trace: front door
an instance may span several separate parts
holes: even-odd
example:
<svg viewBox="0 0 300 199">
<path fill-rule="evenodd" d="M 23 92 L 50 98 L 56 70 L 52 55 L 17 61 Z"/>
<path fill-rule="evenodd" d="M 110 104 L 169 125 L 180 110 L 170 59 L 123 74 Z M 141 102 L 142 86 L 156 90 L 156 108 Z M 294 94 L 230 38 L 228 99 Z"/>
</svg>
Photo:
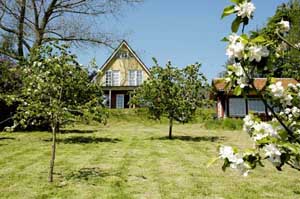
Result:
<svg viewBox="0 0 300 199">
<path fill-rule="evenodd" d="M 124 109 L 124 94 L 117 94 L 116 97 L 116 108 L 119 109 Z"/>
</svg>

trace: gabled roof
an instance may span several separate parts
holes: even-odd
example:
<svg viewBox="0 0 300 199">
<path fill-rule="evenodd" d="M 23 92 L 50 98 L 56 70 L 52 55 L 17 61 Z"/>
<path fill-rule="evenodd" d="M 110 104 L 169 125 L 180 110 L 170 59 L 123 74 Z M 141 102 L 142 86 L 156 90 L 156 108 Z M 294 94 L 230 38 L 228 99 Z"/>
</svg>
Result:
<svg viewBox="0 0 300 199">
<path fill-rule="evenodd" d="M 109 64 L 112 60 L 117 54 L 124 45 L 130 52 L 134 57 L 140 64 L 144 70 L 145 70 L 148 75 L 150 75 L 150 71 L 147 67 L 139 57 L 136 53 L 129 45 L 124 39 L 114 51 L 111 55 L 105 62 L 101 67 L 99 70 L 100 71 L 104 70 Z M 94 80 L 96 79 L 98 75 L 96 75 L 94 79 Z"/>
<path fill-rule="evenodd" d="M 212 80 L 212 84 L 213 88 L 217 91 L 225 91 L 226 83 L 225 79 L 223 78 L 217 78 Z M 275 82 L 282 82 L 282 86 L 285 88 L 287 88 L 289 83 L 293 84 L 297 84 L 298 83 L 295 79 L 291 78 L 275 78 Z M 255 78 L 254 81 L 254 85 L 256 89 L 261 90 L 263 89 L 266 84 L 267 80 L 267 78 Z"/>
</svg>

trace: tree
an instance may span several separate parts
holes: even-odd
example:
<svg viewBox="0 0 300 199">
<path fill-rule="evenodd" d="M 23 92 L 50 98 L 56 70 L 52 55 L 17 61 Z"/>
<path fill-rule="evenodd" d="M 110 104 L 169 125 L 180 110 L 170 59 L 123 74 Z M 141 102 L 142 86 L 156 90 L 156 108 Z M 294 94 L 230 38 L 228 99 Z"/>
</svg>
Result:
<svg viewBox="0 0 300 199">
<path fill-rule="evenodd" d="M 282 44 L 299 51 L 297 45 L 299 41 L 289 41 L 288 36 L 290 29 L 290 23 L 287 18 L 283 17 L 275 23 L 273 29 L 266 34 L 263 32 L 253 32 L 249 35 L 244 33 L 244 28 L 252 18 L 255 8 L 254 4 L 249 0 L 231 0 L 235 4 L 224 8 L 223 16 L 234 14 L 236 17 L 231 26 L 233 34 L 223 40 L 229 42 L 226 53 L 233 64 L 227 66 L 227 73 L 226 78 L 228 87 L 233 87 L 235 95 L 242 95 L 246 96 L 249 91 L 257 94 L 267 108 L 273 118 L 272 122 L 264 122 L 252 115 L 246 116 L 244 120 L 244 129 L 250 136 L 254 143 L 254 147 L 241 152 L 237 149 L 230 146 L 221 146 L 220 151 L 219 158 L 224 160 L 223 171 L 228 167 L 238 170 L 246 176 L 250 170 L 254 169 L 259 165 L 263 166 L 263 161 L 267 159 L 279 170 L 282 170 L 283 166 L 287 165 L 294 169 L 300 171 L 300 141 L 299 137 L 300 131 L 300 84 L 289 84 L 285 90 L 281 82 L 274 83 L 273 73 L 268 74 L 266 84 L 260 91 L 254 86 L 254 79 L 256 74 L 266 73 L 275 69 L 275 66 L 267 64 L 269 60 L 276 59 L 282 55 L 277 53 L 276 49 L 280 48 Z M 237 34 L 240 27 L 242 24 L 242 35 Z"/>
<path fill-rule="evenodd" d="M 0 48 L 0 53 L 10 57 L 14 59 L 21 60 L 26 56 L 26 52 L 30 52 L 42 45 L 50 42 L 57 41 L 70 42 L 73 44 L 78 44 L 82 43 L 89 44 L 97 44 L 110 46 L 114 40 L 111 33 L 106 33 L 98 27 L 95 27 L 100 16 L 116 15 L 124 5 L 131 5 L 142 1 L 140 0 L 0 0 L 0 33 L 8 33 L 12 35 L 16 41 L 14 51 L 6 51 Z"/>
<path fill-rule="evenodd" d="M 56 46 L 57 48 L 51 46 L 47 46 L 39 49 L 29 57 L 29 61 L 27 61 L 23 67 L 24 74 L 22 84 L 21 94 L 18 98 L 19 104 L 14 119 L 17 123 L 23 127 L 39 124 L 49 124 L 52 132 L 52 150 L 49 175 L 49 182 L 53 182 L 53 174 L 56 151 L 56 134 L 59 130 L 61 126 L 83 117 L 87 117 L 100 122 L 105 121 L 106 112 L 104 108 L 101 89 L 99 85 L 91 83 L 88 77 L 88 71 L 82 68 L 76 61 L 74 55 L 69 55 L 66 46 Z"/>
<path fill-rule="evenodd" d="M 261 35 L 273 41 L 278 36 L 274 35 L 278 27 L 278 23 L 282 20 L 290 21 L 290 29 L 288 34 L 282 35 L 284 38 L 300 47 L 297 42 L 299 41 L 300 27 L 299 28 L 300 18 L 300 0 L 290 0 L 290 1 L 279 6 L 278 7 L 274 16 L 269 19 L 267 25 L 257 32 Z M 274 77 L 292 77 L 296 79 L 300 80 L 300 76 L 299 72 L 300 68 L 300 53 L 298 49 L 295 49 L 286 44 L 285 42 L 279 41 L 278 47 L 272 50 L 265 64 L 269 66 L 273 69 L 268 71 L 268 74 L 273 74 Z M 254 32 L 253 36 L 256 36 L 258 33 Z M 260 76 L 265 76 L 264 74 L 260 74 Z"/>
<path fill-rule="evenodd" d="M 200 64 L 190 65 L 182 69 L 179 69 L 172 66 L 170 61 L 167 63 L 165 68 L 160 66 L 154 58 L 155 66 L 151 68 L 151 78 L 145 82 L 141 87 L 137 89 L 131 101 L 131 103 L 147 107 L 151 117 L 159 120 L 162 116 L 166 116 L 169 121 L 169 139 L 172 139 L 173 120 L 183 123 L 187 123 L 192 119 L 198 107 L 202 106 L 206 97 L 208 87 L 207 86 L 206 78 L 204 76 L 200 71 Z"/>
</svg>

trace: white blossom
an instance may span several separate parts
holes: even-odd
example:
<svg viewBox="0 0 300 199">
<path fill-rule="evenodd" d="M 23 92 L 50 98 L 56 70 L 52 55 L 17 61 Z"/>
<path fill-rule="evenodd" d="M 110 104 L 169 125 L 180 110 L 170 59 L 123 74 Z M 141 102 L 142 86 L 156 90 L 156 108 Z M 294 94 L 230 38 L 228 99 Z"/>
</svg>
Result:
<svg viewBox="0 0 300 199">
<path fill-rule="evenodd" d="M 291 111 L 294 116 L 295 117 L 299 117 L 300 115 L 300 109 L 294 106 L 291 110 Z"/>
<path fill-rule="evenodd" d="M 289 82 L 288 87 L 294 90 L 297 90 L 297 86 L 294 84 L 290 83 Z"/>
<path fill-rule="evenodd" d="M 298 43 L 294 45 L 297 49 L 300 49 L 300 43 Z"/>
<path fill-rule="evenodd" d="M 246 76 L 241 76 L 241 78 L 240 76 L 238 80 L 237 78 L 237 84 L 242 88 L 246 88 L 244 87 L 248 86 L 248 80 Z"/>
<path fill-rule="evenodd" d="M 244 44 L 240 42 L 235 42 L 237 43 L 233 43 L 229 44 L 226 50 L 226 55 L 227 55 L 229 59 L 233 59 L 236 58 L 241 59 L 243 57 L 243 53 L 245 49 L 245 45 Z"/>
<path fill-rule="evenodd" d="M 288 95 L 284 95 L 284 97 L 281 101 L 281 103 L 286 105 L 291 106 L 292 104 L 293 97 L 289 94 Z"/>
<path fill-rule="evenodd" d="M 277 84 L 272 84 L 268 87 L 270 88 L 273 95 L 273 96 L 278 98 L 282 97 L 284 93 L 284 89 L 282 85 L 282 82 L 278 81 L 280 82 L 275 83 Z"/>
<path fill-rule="evenodd" d="M 240 76 L 244 75 L 244 72 L 242 67 L 240 63 L 235 63 L 231 66 L 233 66 L 232 69 L 233 67 L 232 71 L 236 76 Z"/>
<path fill-rule="evenodd" d="M 219 152 L 220 156 L 222 159 L 226 159 L 226 157 L 229 161 L 234 160 L 235 160 L 235 157 L 234 152 L 232 148 L 233 147 L 227 146 L 221 146 Z"/>
<path fill-rule="evenodd" d="M 244 2 L 235 6 L 235 11 L 237 11 L 237 15 L 241 17 L 241 18 L 245 18 L 246 17 L 250 19 L 252 16 L 256 8 L 255 7 L 253 3 L 246 1 L 244 1 Z"/>
<path fill-rule="evenodd" d="M 244 119 L 242 120 L 244 121 L 243 130 L 249 133 L 253 127 L 253 126 L 255 123 L 253 120 L 251 115 L 246 115 Z"/>
<path fill-rule="evenodd" d="M 290 108 L 286 108 L 285 110 L 284 108 L 284 112 L 286 115 L 290 114 L 291 110 Z"/>
<path fill-rule="evenodd" d="M 259 45 L 257 46 L 251 46 L 249 49 L 249 59 L 250 61 L 257 60 L 255 61 L 260 62 L 262 57 L 266 57 L 269 56 L 269 50 L 264 46 Z"/>
<path fill-rule="evenodd" d="M 281 34 L 282 33 L 286 33 L 289 32 L 290 28 L 290 22 L 288 21 L 286 21 L 282 19 L 278 24 L 280 29 Z"/>
<path fill-rule="evenodd" d="M 281 153 L 277 147 L 277 146 L 273 144 L 269 144 L 264 147 L 265 154 L 272 163 L 277 166 L 281 163 L 281 158 L 280 160 Z"/>
<path fill-rule="evenodd" d="M 235 33 L 232 33 L 228 38 L 229 42 L 232 43 L 236 43 L 240 38 L 240 36 Z"/>
<path fill-rule="evenodd" d="M 257 133 L 259 134 L 255 134 L 253 137 L 253 140 L 256 141 L 262 140 L 264 138 L 268 136 L 267 134 Z"/>
<path fill-rule="evenodd" d="M 288 45 L 284 42 L 280 42 L 282 43 L 278 46 L 277 45 L 276 51 L 280 52 L 285 51 L 288 49 Z"/>
</svg>

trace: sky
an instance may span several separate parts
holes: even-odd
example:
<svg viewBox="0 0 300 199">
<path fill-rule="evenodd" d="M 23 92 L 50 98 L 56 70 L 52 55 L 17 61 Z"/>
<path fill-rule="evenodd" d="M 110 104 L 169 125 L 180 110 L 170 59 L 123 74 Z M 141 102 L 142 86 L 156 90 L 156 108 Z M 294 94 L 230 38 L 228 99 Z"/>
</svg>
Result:
<svg viewBox="0 0 300 199">
<path fill-rule="evenodd" d="M 227 59 L 225 53 L 226 43 L 220 40 L 230 34 L 230 28 L 233 16 L 221 20 L 221 15 L 224 8 L 232 3 L 228 0 L 146 0 L 142 4 L 124 9 L 119 17 L 107 18 L 103 21 L 100 28 L 105 27 L 105 29 L 117 34 L 122 35 L 143 61 L 149 69 L 153 64 L 152 57 L 155 57 L 162 66 L 170 60 L 174 66 L 181 67 L 197 62 L 202 64 L 201 70 L 209 81 L 218 76 L 218 73 L 224 70 L 223 66 Z M 266 24 L 267 19 L 275 13 L 276 7 L 288 0 L 252 0 L 256 7 L 254 18 L 247 27 L 246 31 L 254 30 Z M 97 65 L 101 66 L 110 55 L 113 50 L 103 47 L 96 47 L 92 48 L 78 49 L 74 51 L 78 55 L 79 63 L 86 64 L 95 57 Z"/>
</svg>

